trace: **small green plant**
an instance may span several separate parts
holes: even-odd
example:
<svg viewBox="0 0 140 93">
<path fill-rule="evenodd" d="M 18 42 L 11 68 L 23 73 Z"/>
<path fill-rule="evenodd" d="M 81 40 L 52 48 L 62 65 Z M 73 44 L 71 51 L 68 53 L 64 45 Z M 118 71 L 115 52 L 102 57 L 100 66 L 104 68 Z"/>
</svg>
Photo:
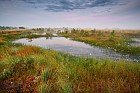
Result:
<svg viewBox="0 0 140 93">
<path fill-rule="evenodd" d="M 65 83 L 63 87 L 62 88 L 62 93 L 72 93 L 72 85 L 69 83 Z"/>
<path fill-rule="evenodd" d="M 101 39 L 103 35 L 103 32 L 99 31 L 97 34 L 97 35 L 99 38 L 97 39 Z"/>
<path fill-rule="evenodd" d="M 4 80 L 12 76 L 12 73 L 10 69 L 4 69 L 4 71 L 0 73 L 0 81 L 3 80 Z"/>
<path fill-rule="evenodd" d="M 94 27 L 94 30 L 91 30 L 92 35 L 94 35 L 96 33 L 96 29 Z"/>
<path fill-rule="evenodd" d="M 48 93 L 46 89 L 48 89 L 46 87 L 46 83 L 42 83 L 42 84 L 39 88 L 39 93 Z"/>
<path fill-rule="evenodd" d="M 43 72 L 42 76 L 42 80 L 43 82 L 47 82 L 49 78 L 51 78 L 52 73 L 50 69 L 49 71 L 49 68 L 46 68 Z"/>
<path fill-rule="evenodd" d="M 110 41 L 114 41 L 115 37 L 115 31 L 113 30 L 110 34 L 109 39 Z"/>
</svg>

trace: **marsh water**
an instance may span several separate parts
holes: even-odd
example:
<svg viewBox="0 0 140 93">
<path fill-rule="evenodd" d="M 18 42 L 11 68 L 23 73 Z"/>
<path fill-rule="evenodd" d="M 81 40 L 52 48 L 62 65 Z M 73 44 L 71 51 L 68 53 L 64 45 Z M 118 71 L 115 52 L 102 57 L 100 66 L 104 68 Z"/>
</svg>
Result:
<svg viewBox="0 0 140 93">
<path fill-rule="evenodd" d="M 69 38 L 61 37 L 49 37 L 51 38 L 39 37 L 41 38 L 30 39 L 26 38 L 15 40 L 14 43 L 21 43 L 27 45 L 31 45 L 38 46 L 43 48 L 48 49 L 59 51 L 65 53 L 67 53 L 78 56 L 92 57 L 101 58 L 99 59 L 105 58 L 118 60 L 116 59 L 123 59 L 131 61 L 139 61 L 140 59 L 138 56 L 132 56 L 119 54 L 109 49 L 105 49 L 100 47 L 94 46 L 92 46 L 88 44 L 82 43 L 84 42 L 74 41 Z"/>
<path fill-rule="evenodd" d="M 134 41 L 135 42 L 131 43 L 131 46 L 140 46 L 140 38 L 131 38 L 133 42 Z"/>
</svg>

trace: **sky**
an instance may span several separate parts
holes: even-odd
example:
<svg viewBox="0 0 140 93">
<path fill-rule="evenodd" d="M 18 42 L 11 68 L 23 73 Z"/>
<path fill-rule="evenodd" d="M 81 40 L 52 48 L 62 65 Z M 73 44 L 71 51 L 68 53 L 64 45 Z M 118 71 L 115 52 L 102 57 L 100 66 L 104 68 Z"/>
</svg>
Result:
<svg viewBox="0 0 140 93">
<path fill-rule="evenodd" d="M 31 28 L 38 27 L 66 27 L 83 28 L 87 28 L 108 29 L 140 29 L 140 0 L 0 0 L 0 25 L 3 26 L 16 26 L 14 27 L 22 26 Z"/>
</svg>

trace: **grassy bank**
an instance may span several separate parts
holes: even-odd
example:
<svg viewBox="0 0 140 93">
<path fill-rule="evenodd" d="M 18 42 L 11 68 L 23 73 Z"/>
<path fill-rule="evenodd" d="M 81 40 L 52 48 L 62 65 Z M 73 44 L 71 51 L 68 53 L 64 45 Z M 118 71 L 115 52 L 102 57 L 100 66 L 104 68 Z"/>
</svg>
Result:
<svg viewBox="0 0 140 93">
<path fill-rule="evenodd" d="M 49 33 L 47 33 L 43 35 L 37 34 L 33 33 L 33 30 L 29 30 L 31 29 L 27 30 L 23 30 L 19 31 L 21 30 L 17 31 L 13 31 L 9 30 L 11 31 L 7 30 L 9 31 L 4 31 L 0 30 L 0 43 L 3 39 L 3 41 L 10 41 L 15 39 L 24 38 L 32 38 L 45 37 L 50 37 L 53 35 Z M 35 32 L 37 33 L 37 31 Z"/>
<path fill-rule="evenodd" d="M 50 50 L 45 50 L 37 47 L 31 46 L 22 46 L 14 47 L 16 46 L 8 47 L 4 46 L 6 47 L 1 48 L 0 63 L 0 76 L 1 88 L 0 92 L 13 92 L 17 91 L 18 87 L 18 84 L 20 84 L 20 91 L 25 92 L 31 92 L 48 93 L 46 92 L 53 93 L 86 93 L 84 92 L 91 93 L 106 93 L 110 92 L 117 93 L 138 93 L 140 88 L 139 79 L 140 81 L 140 65 L 137 63 L 126 62 L 122 61 L 116 62 L 110 60 L 104 59 L 105 60 L 100 60 L 92 58 L 82 58 L 69 55 L 57 52 Z"/>
<path fill-rule="evenodd" d="M 74 30 L 70 33 L 68 33 L 64 32 L 59 34 L 62 35 L 62 36 L 72 38 L 74 40 L 75 40 L 87 43 L 91 45 L 99 46 L 101 47 L 108 48 L 120 53 L 132 55 L 140 55 L 140 47 L 138 46 L 130 46 L 130 45 L 133 41 L 129 38 L 131 37 L 135 37 L 133 36 L 140 37 L 140 31 L 127 31 L 129 32 L 125 31 L 99 31 L 93 30 L 89 31 L 81 30 Z"/>
<path fill-rule="evenodd" d="M 14 93 L 18 91 L 18 92 L 25 93 L 139 93 L 140 89 L 140 83 L 139 85 L 140 77 L 140 64 L 138 63 L 129 62 L 121 61 L 114 61 L 106 59 L 102 60 L 99 60 L 95 58 L 83 58 L 70 55 L 50 50 L 46 50 L 38 47 L 32 46 L 24 46 L 17 44 L 13 44 L 9 42 L 3 40 L 9 40 L 4 38 L 6 37 L 1 37 L 1 41 L 3 42 L 7 42 L 8 44 L 4 43 L 4 44 L 0 46 L 0 93 Z"/>
</svg>

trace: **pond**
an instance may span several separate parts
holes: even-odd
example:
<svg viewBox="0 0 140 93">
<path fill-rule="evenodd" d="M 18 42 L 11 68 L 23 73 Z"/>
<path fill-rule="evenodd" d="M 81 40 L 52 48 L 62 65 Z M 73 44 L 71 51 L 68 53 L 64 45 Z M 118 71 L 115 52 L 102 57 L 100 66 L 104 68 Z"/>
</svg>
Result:
<svg viewBox="0 0 140 93">
<path fill-rule="evenodd" d="M 69 38 L 61 37 L 53 37 L 49 38 L 41 37 L 40 38 L 30 39 L 26 38 L 15 40 L 14 43 L 21 43 L 27 45 L 31 45 L 38 46 L 43 48 L 48 49 L 59 51 L 65 53 L 67 53 L 78 56 L 92 57 L 101 58 L 99 59 L 105 58 L 114 59 L 116 60 L 121 59 L 125 59 L 129 61 L 136 61 L 140 60 L 137 56 L 132 56 L 119 54 L 109 49 L 105 49 L 100 47 L 95 46 L 91 46 L 88 44 L 82 43 L 84 42 L 74 41 Z"/>
<path fill-rule="evenodd" d="M 133 42 L 134 41 L 135 42 L 131 43 L 131 46 L 140 46 L 140 38 L 131 38 Z"/>
</svg>

